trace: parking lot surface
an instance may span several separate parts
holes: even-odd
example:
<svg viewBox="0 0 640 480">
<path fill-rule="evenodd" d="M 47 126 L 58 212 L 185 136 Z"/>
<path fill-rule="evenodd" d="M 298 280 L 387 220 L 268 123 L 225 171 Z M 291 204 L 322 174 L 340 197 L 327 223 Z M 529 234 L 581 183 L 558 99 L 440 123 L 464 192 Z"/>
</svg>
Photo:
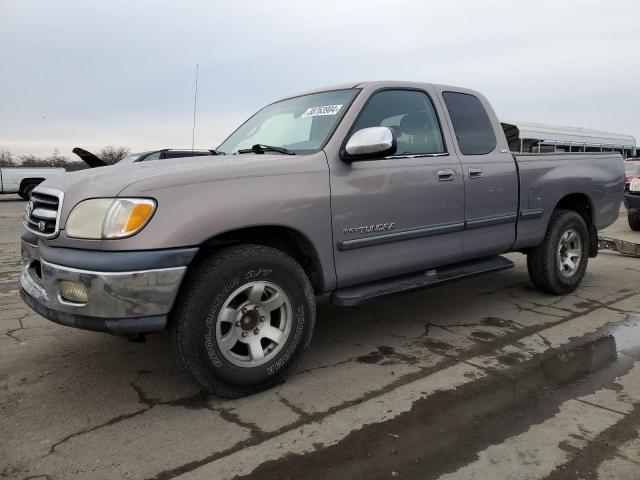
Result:
<svg viewBox="0 0 640 480">
<path fill-rule="evenodd" d="M 556 297 L 539 293 L 529 283 L 524 255 L 507 255 L 517 264 L 515 269 L 351 308 L 320 306 L 316 334 L 300 366 L 285 384 L 260 394 L 232 401 L 202 394 L 173 364 L 167 334 L 150 335 L 144 343 L 54 325 L 26 308 L 17 292 L 20 263 L 19 242 L 24 202 L 13 196 L 0 197 L 0 479 L 226 479 L 230 478 L 307 479 L 441 478 L 446 479 L 640 479 L 640 260 L 605 251 L 590 261 L 584 284 L 572 295 Z M 624 216 L 606 233 L 640 243 L 640 234 L 630 231 Z"/>
</svg>

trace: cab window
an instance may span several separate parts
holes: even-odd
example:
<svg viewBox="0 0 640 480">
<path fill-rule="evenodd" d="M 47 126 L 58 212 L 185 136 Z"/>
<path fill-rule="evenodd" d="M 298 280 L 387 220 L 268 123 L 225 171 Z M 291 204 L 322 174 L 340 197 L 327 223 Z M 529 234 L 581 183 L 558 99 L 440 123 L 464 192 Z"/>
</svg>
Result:
<svg viewBox="0 0 640 480">
<path fill-rule="evenodd" d="M 352 131 L 355 132 L 364 128 L 382 126 L 391 128 L 395 133 L 397 140 L 397 148 L 394 156 L 438 154 L 446 152 L 440 125 L 431 100 L 426 93 L 412 90 L 384 90 L 373 95 L 365 106 Z"/>
<path fill-rule="evenodd" d="M 488 115 L 478 98 L 472 95 L 458 92 L 443 92 L 443 98 L 451 119 L 460 151 L 464 155 L 483 155 L 492 152 L 496 147 L 496 137 Z"/>
</svg>

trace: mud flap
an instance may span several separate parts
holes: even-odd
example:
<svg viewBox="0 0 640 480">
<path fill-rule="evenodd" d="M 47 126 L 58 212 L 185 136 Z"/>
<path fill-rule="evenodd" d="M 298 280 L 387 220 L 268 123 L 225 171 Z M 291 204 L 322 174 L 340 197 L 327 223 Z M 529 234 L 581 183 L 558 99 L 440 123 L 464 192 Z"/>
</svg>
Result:
<svg viewBox="0 0 640 480">
<path fill-rule="evenodd" d="M 589 228 L 589 258 L 593 258 L 597 257 L 599 249 L 599 240 L 597 230 L 593 224 Z"/>
</svg>

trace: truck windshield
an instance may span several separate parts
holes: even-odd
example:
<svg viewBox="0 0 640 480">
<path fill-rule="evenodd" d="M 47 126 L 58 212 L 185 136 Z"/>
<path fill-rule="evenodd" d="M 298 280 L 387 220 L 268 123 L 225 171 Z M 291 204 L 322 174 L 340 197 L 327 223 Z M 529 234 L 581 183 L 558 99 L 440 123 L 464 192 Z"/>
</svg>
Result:
<svg viewBox="0 0 640 480">
<path fill-rule="evenodd" d="M 250 149 L 255 145 L 266 145 L 284 148 L 296 154 L 307 154 L 319 151 L 324 145 L 358 92 L 358 89 L 344 89 L 311 94 L 288 99 L 272 104 L 259 111 L 241 126 L 216 149 L 219 153 L 234 154 L 243 149 Z"/>
<path fill-rule="evenodd" d="M 116 164 L 121 165 L 131 164 L 137 161 L 143 154 L 144 153 L 134 153 L 136 154 L 131 154 L 127 156 L 121 160 Z"/>
</svg>

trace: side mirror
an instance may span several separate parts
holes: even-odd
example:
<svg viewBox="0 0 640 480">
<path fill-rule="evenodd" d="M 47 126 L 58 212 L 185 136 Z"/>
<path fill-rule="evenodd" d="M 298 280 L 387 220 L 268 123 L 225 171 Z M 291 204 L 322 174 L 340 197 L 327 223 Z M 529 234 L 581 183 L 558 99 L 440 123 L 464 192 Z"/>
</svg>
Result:
<svg viewBox="0 0 640 480">
<path fill-rule="evenodd" d="M 356 131 L 349 139 L 346 145 L 343 157 L 347 161 L 354 161 L 360 159 L 382 157 L 395 153 L 397 146 L 397 142 L 395 134 L 392 129 L 385 127 L 370 127 Z"/>
</svg>

